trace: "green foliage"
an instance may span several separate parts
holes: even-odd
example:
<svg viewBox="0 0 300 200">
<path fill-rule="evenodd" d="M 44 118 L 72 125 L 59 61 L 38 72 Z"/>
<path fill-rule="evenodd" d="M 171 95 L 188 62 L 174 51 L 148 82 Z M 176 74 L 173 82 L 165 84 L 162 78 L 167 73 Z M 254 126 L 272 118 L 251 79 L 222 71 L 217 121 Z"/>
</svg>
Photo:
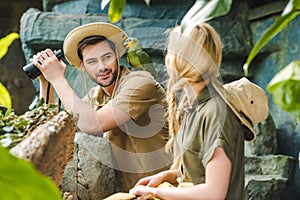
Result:
<svg viewBox="0 0 300 200">
<path fill-rule="evenodd" d="M 6 36 L 5 37 L 0 39 L 0 59 L 2 59 L 6 54 L 10 45 L 11 45 L 14 40 L 19 38 L 19 35 L 20 34 L 12 32 L 14 33 L 11 33 Z"/>
<path fill-rule="evenodd" d="M 6 36 L 0 39 L 0 59 L 1 59 L 5 56 L 7 52 L 9 47 L 15 39 L 19 38 L 19 34 L 17 33 L 11 33 Z M 11 110 L 12 104 L 11 98 L 9 93 L 5 87 L 1 82 L 0 85 L 0 106 L 3 106 Z"/>
<path fill-rule="evenodd" d="M 187 29 L 192 28 L 203 22 L 205 22 L 214 18 L 227 14 L 231 8 L 232 0 L 197 0 L 195 3 L 185 15 L 181 22 L 181 32 L 183 32 Z"/>
<path fill-rule="evenodd" d="M 300 105 L 299 101 L 300 97 L 300 85 L 299 60 L 290 64 L 277 74 L 269 84 L 267 90 L 273 94 L 274 100 L 275 103 L 284 110 L 291 113 L 296 116 L 300 119 Z M 220 0 L 197 0 L 193 6 L 186 14 L 181 22 L 182 32 L 188 28 L 193 27 L 202 22 L 204 22 L 225 14 L 230 10 L 231 5 L 232 1 Z M 243 67 L 245 76 L 248 76 L 248 69 L 251 62 L 261 49 L 274 37 L 290 22 L 300 13 L 300 0 L 290 0 L 281 15 L 270 28 L 268 28 L 254 46 L 248 56 L 246 62 Z"/>
<path fill-rule="evenodd" d="M 54 115 L 57 106 L 53 105 L 44 105 L 42 101 L 40 101 L 39 107 L 20 116 L 15 115 L 11 110 L 12 104 L 10 95 L 6 88 L 0 83 L 0 156 L 1 160 L 0 171 L 0 186 L 1 190 L 0 195 L 0 199 L 13 200 L 17 199 L 22 200 L 51 199 L 60 200 L 58 199 L 63 199 L 59 190 L 51 179 L 42 175 L 28 162 L 17 158 L 8 153 L 7 149 L 3 148 L 1 144 L 5 144 L 6 147 L 10 148 L 22 140 L 23 137 L 25 136 L 38 125 L 45 122 L 49 117 Z M 14 40 L 19 38 L 19 33 L 12 33 L 0 39 L 0 59 L 2 59 L 6 54 L 10 45 L 11 45 Z"/>
<path fill-rule="evenodd" d="M 12 103 L 11 98 L 9 93 L 3 84 L 0 81 L 0 106 L 3 106 L 7 108 L 11 109 L 12 105 Z"/>
<path fill-rule="evenodd" d="M 144 2 L 145 2 L 147 6 L 151 6 L 150 5 L 151 0 L 144 0 Z"/>
<path fill-rule="evenodd" d="M 112 23 L 114 23 L 118 22 L 121 18 L 125 8 L 126 2 L 126 0 L 102 0 L 101 5 L 101 9 L 104 9 L 110 2 L 110 4 L 108 12 L 109 21 Z M 150 5 L 151 0 L 144 0 L 144 1 L 147 6 L 151 6 Z"/>
<path fill-rule="evenodd" d="M 110 22 L 115 23 L 120 20 L 120 19 L 122 15 L 126 4 L 126 0 L 111 0 L 110 2 L 110 6 L 108 12 L 108 14 Z"/>
<path fill-rule="evenodd" d="M 274 24 L 265 31 L 261 37 L 254 46 L 250 53 L 249 54 L 247 59 L 246 62 L 243 67 L 245 75 L 246 76 L 248 76 L 248 69 L 250 64 L 254 58 L 263 47 L 275 36 L 291 21 L 299 14 L 300 2 L 300 0 L 290 0 L 283 12 L 281 16 L 276 20 Z"/>
<path fill-rule="evenodd" d="M 299 102 L 300 96 L 300 60 L 291 63 L 275 75 L 269 84 L 268 83 L 267 90 L 273 95 L 273 99 L 276 104 L 281 108 L 286 111 L 294 115 L 298 118 L 299 121 L 300 117 L 300 100 Z"/>
<path fill-rule="evenodd" d="M 44 99 L 40 99 L 37 107 L 30 111 L 25 112 L 24 114 L 19 116 L 9 110 L 4 113 L 0 112 L 0 144 L 5 147 L 11 148 L 23 140 L 23 138 L 36 128 L 38 126 L 44 123 L 48 120 L 55 115 L 57 108 L 57 104 L 44 104 Z"/>
<path fill-rule="evenodd" d="M 0 199 L 11 200 L 29 200 L 46 199 L 57 200 L 62 199 L 62 197 L 59 190 L 51 179 L 42 175 L 28 162 L 24 160 L 19 159 L 13 156 L 5 149 L 0 145 L 0 155 L 1 159 L 0 172 L 0 186 L 1 190 L 0 195 Z"/>
</svg>

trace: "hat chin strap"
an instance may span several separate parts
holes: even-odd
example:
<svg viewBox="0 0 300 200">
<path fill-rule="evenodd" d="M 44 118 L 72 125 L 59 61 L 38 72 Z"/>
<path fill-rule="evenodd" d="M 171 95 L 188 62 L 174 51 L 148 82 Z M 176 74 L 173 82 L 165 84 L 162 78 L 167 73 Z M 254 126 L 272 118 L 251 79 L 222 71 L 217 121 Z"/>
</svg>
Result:
<svg viewBox="0 0 300 200">
<path fill-rule="evenodd" d="M 121 74 L 120 70 L 121 72 L 120 64 L 120 60 L 117 48 L 115 48 L 116 59 L 117 63 L 117 77 L 115 81 L 115 83 L 111 97 L 113 97 L 115 92 L 116 86 L 120 77 L 120 72 Z"/>
</svg>

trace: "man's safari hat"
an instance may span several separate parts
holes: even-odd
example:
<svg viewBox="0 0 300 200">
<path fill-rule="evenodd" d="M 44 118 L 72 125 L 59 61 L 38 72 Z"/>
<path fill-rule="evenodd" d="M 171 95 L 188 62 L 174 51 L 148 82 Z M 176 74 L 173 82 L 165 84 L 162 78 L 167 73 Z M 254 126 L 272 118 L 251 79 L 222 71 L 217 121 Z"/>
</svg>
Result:
<svg viewBox="0 0 300 200">
<path fill-rule="evenodd" d="M 123 45 L 123 43 L 128 37 L 126 33 L 122 30 L 116 26 L 112 24 L 103 22 L 93 22 L 95 23 L 91 23 L 80 26 L 76 28 L 69 32 L 64 41 L 63 48 L 64 55 L 68 62 L 72 65 L 78 68 L 80 67 L 80 59 L 77 53 L 78 44 L 85 38 L 87 37 L 94 36 L 103 36 L 115 43 L 119 56 L 121 56 L 125 53 L 126 49 Z"/>
<path fill-rule="evenodd" d="M 211 82 L 214 87 L 227 104 L 239 119 L 243 125 L 245 125 L 250 131 L 244 133 L 245 140 L 250 141 L 255 140 L 256 134 L 253 126 L 264 120 L 268 117 L 269 112 L 268 103 L 268 99 L 265 93 L 262 88 L 255 84 L 251 82 L 246 78 L 244 77 L 238 80 L 222 85 L 220 81 L 213 77 L 211 80 Z"/>
</svg>

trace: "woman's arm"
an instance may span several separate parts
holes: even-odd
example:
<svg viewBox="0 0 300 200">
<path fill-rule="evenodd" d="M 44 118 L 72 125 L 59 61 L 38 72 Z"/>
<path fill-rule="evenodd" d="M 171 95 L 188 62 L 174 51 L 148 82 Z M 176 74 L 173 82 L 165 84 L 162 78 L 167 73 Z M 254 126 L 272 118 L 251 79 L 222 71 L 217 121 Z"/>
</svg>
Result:
<svg viewBox="0 0 300 200">
<path fill-rule="evenodd" d="M 40 98 L 44 98 L 46 103 L 47 99 L 48 98 L 48 102 L 47 103 L 52 104 L 50 103 L 54 104 L 55 103 L 54 90 L 53 86 L 45 79 L 43 75 L 40 75 L 39 78 L 39 82 L 40 90 L 39 94 Z M 48 89 L 48 84 L 50 84 L 49 87 L 49 91 L 47 91 Z M 46 96 L 48 95 L 48 97 Z"/>
<path fill-rule="evenodd" d="M 156 197 L 167 200 L 183 200 L 185 199 L 190 200 L 213 199 L 211 200 L 225 199 L 227 194 L 229 183 L 231 171 L 231 163 L 224 151 L 223 148 L 217 147 L 215 150 L 213 155 L 211 159 L 208 163 L 206 167 L 206 176 L 205 183 L 189 187 L 179 188 L 156 188 L 140 185 L 130 190 L 130 194 L 131 193 L 138 195 L 142 195 L 146 193 L 153 193 Z"/>
</svg>

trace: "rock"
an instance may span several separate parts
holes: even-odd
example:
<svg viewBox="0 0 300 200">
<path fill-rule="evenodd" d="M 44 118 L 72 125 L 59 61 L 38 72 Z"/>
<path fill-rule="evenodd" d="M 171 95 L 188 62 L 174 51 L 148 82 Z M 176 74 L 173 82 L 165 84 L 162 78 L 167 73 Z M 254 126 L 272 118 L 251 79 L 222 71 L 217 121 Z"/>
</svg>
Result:
<svg viewBox="0 0 300 200">
<path fill-rule="evenodd" d="M 289 180 L 293 179 L 296 162 L 294 158 L 290 156 L 280 155 L 267 155 L 265 156 L 253 156 L 245 158 L 245 199 L 250 200 L 261 200 L 270 199 L 279 200 L 283 199 L 284 192 L 286 189 Z"/>
<path fill-rule="evenodd" d="M 253 141 L 249 142 L 245 142 L 245 154 L 246 156 L 253 155 L 268 155 L 275 154 L 275 153 L 277 149 L 277 141 L 275 124 L 271 115 L 269 115 L 267 119 L 259 123 L 255 126 L 254 127 L 256 134 L 256 139 Z"/>
<path fill-rule="evenodd" d="M 63 193 L 67 192 L 72 195 L 74 200 L 85 199 L 85 200 L 102 199 L 110 195 L 116 191 L 115 188 L 116 179 L 112 161 L 112 157 L 109 143 L 105 138 L 92 136 L 81 132 L 76 132 L 75 143 L 74 158 L 67 166 L 65 172 L 63 176 L 62 189 Z"/>
<path fill-rule="evenodd" d="M 287 179 L 279 176 L 273 175 L 274 176 L 269 175 L 271 176 L 250 176 L 246 177 L 245 182 L 245 199 L 250 200 L 268 200 L 266 199 L 273 200 L 279 200 L 283 199 L 283 197 L 284 191 L 286 187 Z"/>
<path fill-rule="evenodd" d="M 245 174 L 248 175 L 277 175 L 284 178 L 291 179 L 294 175 L 296 162 L 294 158 L 290 156 L 282 155 L 265 155 L 263 156 L 246 156 L 245 159 Z"/>
</svg>

